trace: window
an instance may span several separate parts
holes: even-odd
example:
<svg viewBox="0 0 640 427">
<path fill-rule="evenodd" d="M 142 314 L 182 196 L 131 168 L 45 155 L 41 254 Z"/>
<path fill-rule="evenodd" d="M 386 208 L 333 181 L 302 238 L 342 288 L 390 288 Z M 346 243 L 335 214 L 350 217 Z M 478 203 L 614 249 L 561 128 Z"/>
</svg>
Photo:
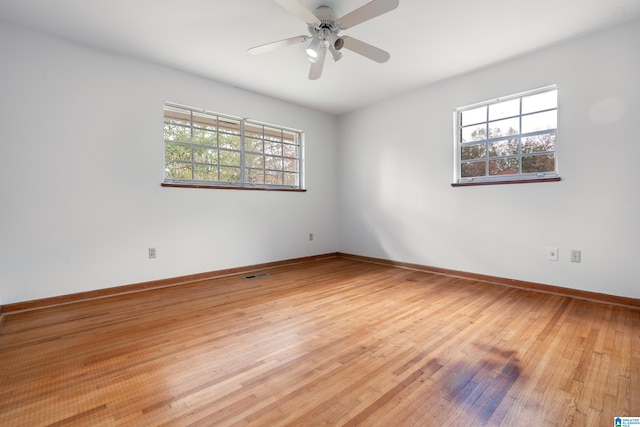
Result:
<svg viewBox="0 0 640 427">
<path fill-rule="evenodd" d="M 165 102 L 164 111 L 164 136 L 165 156 L 164 183 L 194 186 L 269 189 L 302 189 L 302 135 L 301 131 L 219 114 Z"/>
<path fill-rule="evenodd" d="M 455 183 L 463 185 L 467 183 L 493 183 L 536 180 L 545 180 L 558 177 L 557 168 L 556 137 L 557 131 L 557 85 L 547 87 L 456 109 L 454 114 L 455 122 L 455 156 L 456 160 Z"/>
</svg>

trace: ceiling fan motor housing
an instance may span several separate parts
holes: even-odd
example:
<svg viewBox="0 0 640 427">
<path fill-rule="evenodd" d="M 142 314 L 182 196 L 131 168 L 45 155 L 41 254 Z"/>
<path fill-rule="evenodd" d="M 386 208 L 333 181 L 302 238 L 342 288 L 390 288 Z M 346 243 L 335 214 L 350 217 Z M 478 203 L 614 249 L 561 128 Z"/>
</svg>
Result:
<svg viewBox="0 0 640 427">
<path fill-rule="evenodd" d="M 324 41 L 328 41 L 337 50 L 342 49 L 344 42 L 342 38 L 338 36 L 340 29 L 338 22 L 332 9 L 327 6 L 319 6 L 314 13 L 320 22 L 313 26 L 309 26 L 309 31 L 314 37 L 318 37 Z"/>
<path fill-rule="evenodd" d="M 331 8 L 327 6 L 321 6 L 316 9 L 315 14 L 318 19 L 321 22 L 315 26 L 318 29 L 325 28 L 330 30 L 332 32 L 339 29 L 337 24 L 337 20 Z"/>
</svg>

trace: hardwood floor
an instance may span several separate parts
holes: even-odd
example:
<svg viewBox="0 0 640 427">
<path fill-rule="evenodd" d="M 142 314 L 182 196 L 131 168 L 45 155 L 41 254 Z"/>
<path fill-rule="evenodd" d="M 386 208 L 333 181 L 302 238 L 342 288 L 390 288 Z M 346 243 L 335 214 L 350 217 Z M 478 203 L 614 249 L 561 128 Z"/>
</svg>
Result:
<svg viewBox="0 0 640 427">
<path fill-rule="evenodd" d="M 267 425 L 479 426 L 612 426 L 614 416 L 640 416 L 640 311 L 346 259 L 335 258 L 264 270 L 270 275 L 246 281 L 239 275 L 185 285 L 19 313 L 7 313 L 0 334 L 0 426 L 78 425 Z"/>
</svg>

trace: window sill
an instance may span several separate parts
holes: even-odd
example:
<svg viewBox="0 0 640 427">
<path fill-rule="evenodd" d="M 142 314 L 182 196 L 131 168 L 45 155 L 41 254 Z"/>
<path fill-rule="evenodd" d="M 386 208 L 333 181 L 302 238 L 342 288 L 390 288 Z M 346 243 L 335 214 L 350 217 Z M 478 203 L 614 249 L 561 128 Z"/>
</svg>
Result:
<svg viewBox="0 0 640 427">
<path fill-rule="evenodd" d="M 478 186 L 485 185 L 493 185 L 516 184 L 536 183 L 547 182 L 556 182 L 561 181 L 561 177 L 552 177 L 550 178 L 529 179 L 511 180 L 490 181 L 474 182 L 452 183 L 451 186 L 454 187 Z"/>
<path fill-rule="evenodd" d="M 252 187 L 234 186 L 212 185 L 191 184 L 177 183 L 161 183 L 161 187 L 185 188 L 208 189 L 236 190 L 263 191 L 270 191 L 293 192 L 306 192 L 306 189 L 283 188 L 267 187 Z"/>
</svg>

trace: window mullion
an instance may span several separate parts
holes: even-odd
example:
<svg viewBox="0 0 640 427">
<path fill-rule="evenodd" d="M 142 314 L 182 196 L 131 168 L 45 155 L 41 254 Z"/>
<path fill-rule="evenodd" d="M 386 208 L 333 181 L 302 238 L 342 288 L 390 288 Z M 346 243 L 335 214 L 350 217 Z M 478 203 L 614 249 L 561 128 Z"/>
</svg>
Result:
<svg viewBox="0 0 640 427">
<path fill-rule="evenodd" d="M 240 122 L 240 175 L 241 185 L 245 185 L 247 181 L 246 172 L 246 165 L 245 142 L 245 121 L 243 118 Z"/>
<path fill-rule="evenodd" d="M 262 153 L 263 160 L 262 169 L 262 173 L 263 183 L 266 184 L 267 182 L 267 165 L 266 144 L 266 140 L 265 127 L 261 125 Z"/>
<path fill-rule="evenodd" d="M 220 121 L 219 116 L 216 116 L 216 146 L 217 162 L 216 169 L 217 181 L 219 182 L 221 178 L 221 170 L 220 172 L 221 164 L 220 139 Z"/>
<path fill-rule="evenodd" d="M 523 99 L 522 96 L 519 100 L 519 120 L 518 118 L 519 125 L 518 148 L 518 173 L 521 174 L 523 173 L 523 167 L 522 162 L 523 164 L 522 147 L 522 105 Z"/>
<path fill-rule="evenodd" d="M 485 109 L 486 110 L 485 119 L 486 120 L 485 125 L 485 172 L 484 176 L 487 177 L 489 176 L 489 146 L 488 139 L 489 141 L 490 130 L 489 125 L 490 127 L 489 116 L 489 106 L 487 105 Z"/>
<path fill-rule="evenodd" d="M 195 148 L 193 139 L 194 135 L 194 126 L 193 111 L 189 110 L 190 122 L 190 140 L 191 162 L 191 179 L 195 181 Z"/>
<path fill-rule="evenodd" d="M 284 135 L 282 130 L 280 130 L 280 142 L 279 140 L 280 148 L 280 165 L 281 163 L 280 170 L 279 169 L 281 179 L 280 180 L 280 185 L 284 185 L 284 163 L 285 165 L 284 156 L 284 147 L 283 143 L 284 139 Z"/>
</svg>

